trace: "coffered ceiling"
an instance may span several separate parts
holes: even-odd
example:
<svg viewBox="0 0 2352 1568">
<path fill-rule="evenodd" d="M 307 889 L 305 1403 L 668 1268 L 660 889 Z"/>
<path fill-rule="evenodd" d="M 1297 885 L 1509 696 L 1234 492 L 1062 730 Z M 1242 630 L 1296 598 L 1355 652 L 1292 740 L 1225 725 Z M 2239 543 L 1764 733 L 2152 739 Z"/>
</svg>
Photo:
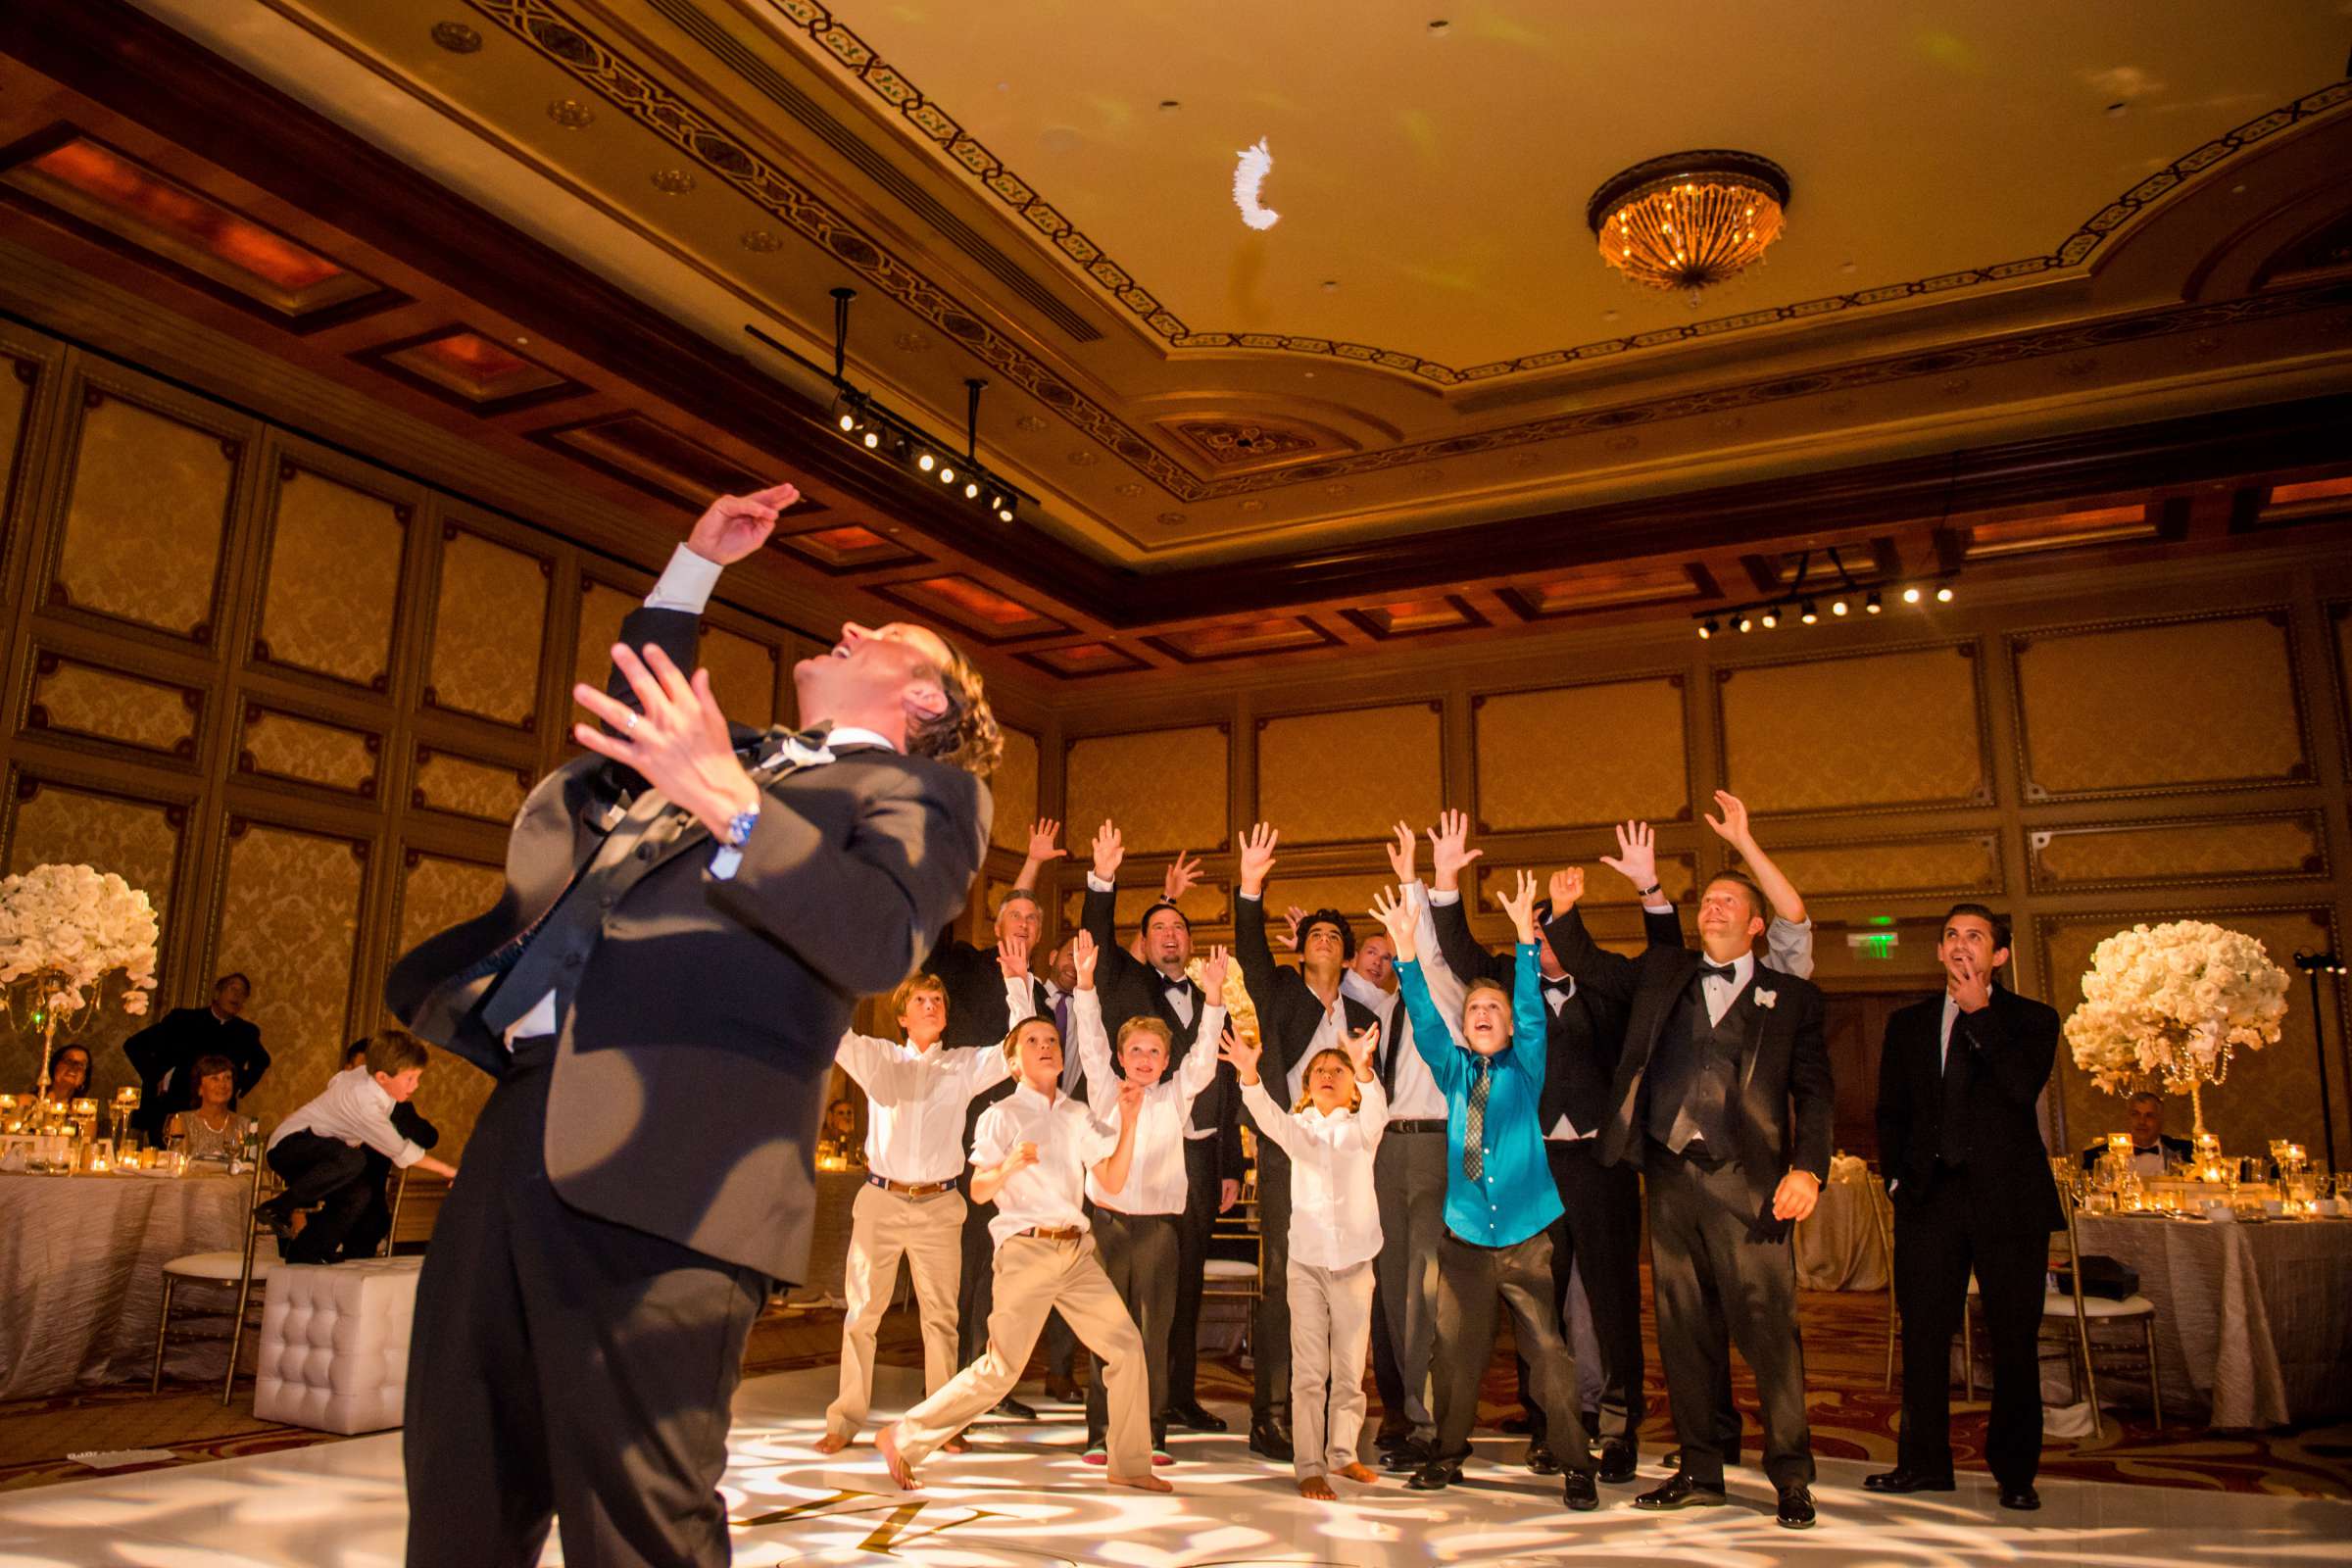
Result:
<svg viewBox="0 0 2352 1568">
<path fill-rule="evenodd" d="M 344 0 L 94 0 L 11 28 L 0 198 L 41 221 L 27 242 L 130 281 L 140 268 L 274 329 L 247 336 L 576 482 L 679 505 L 779 468 L 806 476 L 816 505 L 777 546 L 775 568 L 940 619 L 1058 677 L 1312 653 L 1422 634 L 1460 639 L 1560 617 L 1678 612 L 1758 597 L 1834 544 L 1856 576 L 2010 569 L 2046 552 L 2244 546 L 2276 484 L 2325 482 L 2344 456 L 2352 359 L 2351 23 L 2332 5 L 2065 7 L 1979 0 L 1921 14 L 1876 5 L 1396 5 L 1359 0 L 1157 8 L 1081 2 L 818 7 L 808 0 L 457 0 L 425 7 Z M 1760 152 L 1790 172 L 1788 230 L 1761 269 L 1696 300 L 1637 289 L 1599 263 L 1582 215 L 1594 185 L 1644 157 L 1699 145 Z M 979 456 L 1036 499 L 1007 529 L 834 437 L 825 377 L 752 339 L 751 325 L 830 369 L 834 288 L 854 287 L 848 377 L 944 437 L 961 432 L 966 379 L 985 376 Z M 1230 195 L 1236 151 L 1265 139 L 1274 227 L 1245 226 Z M 2241 481 L 2205 516 L 2175 491 L 2215 478 Z"/>
</svg>

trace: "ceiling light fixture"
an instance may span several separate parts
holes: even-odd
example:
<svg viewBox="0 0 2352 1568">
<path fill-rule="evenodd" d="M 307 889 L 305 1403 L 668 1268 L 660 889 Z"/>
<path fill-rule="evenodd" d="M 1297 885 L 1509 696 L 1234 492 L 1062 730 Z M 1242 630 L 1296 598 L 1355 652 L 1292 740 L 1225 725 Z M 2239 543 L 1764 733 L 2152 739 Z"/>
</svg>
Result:
<svg viewBox="0 0 2352 1568">
<path fill-rule="evenodd" d="M 1719 623 L 1712 615 L 1702 621 L 1698 629 L 1697 635 L 1702 640 L 1710 640 L 1719 628 Z"/>
<path fill-rule="evenodd" d="M 1902 591 L 1901 598 L 1905 604 L 1915 605 L 1921 602 L 1922 592 L 1918 586 L 1914 585 L 1905 587 Z"/>
<path fill-rule="evenodd" d="M 1878 590 L 1874 589 L 1867 594 L 1864 607 L 1867 614 L 1876 615 L 1883 612 L 1883 607 L 1882 596 Z"/>
<path fill-rule="evenodd" d="M 1594 190 L 1586 214 L 1603 261 L 1636 283 L 1658 290 L 1685 290 L 1695 307 L 1702 290 L 1726 280 L 1759 261 L 1782 232 L 1791 190 L 1787 172 L 1769 159 L 1737 150 L 1702 150 L 1652 159 L 1616 173 Z"/>
<path fill-rule="evenodd" d="M 1940 603 L 1951 603 L 1955 596 L 1953 590 L 1949 585 L 1937 587 L 1935 598 Z"/>
<path fill-rule="evenodd" d="M 1751 617 L 1744 613 L 1740 613 L 1736 622 L 1738 631 L 1744 634 L 1750 631 L 1752 623 Z"/>
<path fill-rule="evenodd" d="M 1776 629 L 1778 624 L 1778 614 L 1775 607 L 1767 607 L 1763 612 L 1759 621 L 1766 630 Z"/>
<path fill-rule="evenodd" d="M 1810 598 L 1802 601 L 1800 618 L 1801 623 L 1810 626 L 1818 623 L 1819 617 L 1815 604 Z"/>
<path fill-rule="evenodd" d="M 1690 612 L 1700 640 L 1709 640 L 1726 626 L 1743 633 L 1760 624 L 1764 630 L 1777 629 L 1785 613 L 1807 627 L 1821 624 L 1822 591 L 1832 592 L 1827 606 L 1831 617 L 1850 618 L 1857 604 L 1868 616 L 1884 613 L 1885 598 L 1881 588 L 1863 589 L 1854 578 L 1838 546 L 1830 546 L 1819 552 L 1809 548 L 1798 556 L 1792 576 L 1778 567 L 1758 580 L 1780 585 L 1774 598 L 1714 607 Z M 1936 603 L 1951 604 L 1957 595 L 1948 570 L 1897 589 L 1906 604 L 1918 606 L 1932 593 Z M 1827 555 L 1827 568 L 1819 567 L 1819 555 Z"/>
</svg>

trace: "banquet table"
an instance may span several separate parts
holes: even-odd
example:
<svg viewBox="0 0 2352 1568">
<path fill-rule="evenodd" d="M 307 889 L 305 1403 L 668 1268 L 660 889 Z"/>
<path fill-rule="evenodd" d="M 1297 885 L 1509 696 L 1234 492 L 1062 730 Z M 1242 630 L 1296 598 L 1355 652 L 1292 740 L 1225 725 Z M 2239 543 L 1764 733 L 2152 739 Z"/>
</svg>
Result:
<svg viewBox="0 0 2352 1568">
<path fill-rule="evenodd" d="M 2140 1293 L 2155 1305 L 2158 1354 L 2168 1413 L 2205 1411 L 2208 1424 L 2221 1429 L 2264 1429 L 2352 1412 L 2352 1218 L 2219 1222 L 2137 1216 L 2086 1215 L 2077 1219 L 2082 1251 L 2114 1257 L 2138 1272 Z"/>
<path fill-rule="evenodd" d="M 1872 1200 L 1868 1184 L 1877 1179 L 1861 1159 L 1841 1155 L 1833 1160 L 1830 1180 L 1822 1189 L 1813 1214 L 1795 1225 L 1791 1241 L 1799 1289 L 1823 1291 L 1879 1291 L 1888 1285 L 1887 1258 L 1870 1207 Z"/>
<path fill-rule="evenodd" d="M 75 1388 L 144 1379 L 151 1369 L 160 1313 L 163 1264 L 191 1252 L 242 1248 L 252 1184 L 249 1176 L 192 1175 L 178 1177 L 83 1173 L 70 1176 L 0 1172 L 0 1400 L 55 1394 Z M 167 1369 L 177 1376 L 220 1376 L 224 1340 L 174 1345 Z"/>
</svg>

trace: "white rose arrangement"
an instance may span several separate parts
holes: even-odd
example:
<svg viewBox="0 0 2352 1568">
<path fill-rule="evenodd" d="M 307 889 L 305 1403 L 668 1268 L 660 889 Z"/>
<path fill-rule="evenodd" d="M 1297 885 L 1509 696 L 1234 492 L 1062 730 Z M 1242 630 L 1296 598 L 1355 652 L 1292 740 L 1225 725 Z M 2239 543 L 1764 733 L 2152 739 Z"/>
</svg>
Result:
<svg viewBox="0 0 2352 1568">
<path fill-rule="evenodd" d="M 2258 940 L 2208 922 L 2179 921 L 2119 932 L 2099 943 L 2082 982 L 2083 1000 L 2064 1025 L 2074 1061 L 2105 1091 L 2119 1094 L 2155 1080 L 2175 1093 L 2225 1080 L 2233 1049 L 2260 1049 L 2278 1040 L 2289 981 Z"/>
<path fill-rule="evenodd" d="M 126 1014 L 145 1015 L 154 984 L 159 929 L 149 898 L 114 872 L 102 873 L 85 864 L 49 864 L 0 880 L 0 1013 L 25 1008 L 42 1027 L 46 1043 L 63 1024 L 70 1032 L 102 1003 L 106 980 L 120 972 L 122 982 L 119 1003 Z M 46 1046 L 41 1079 L 46 1084 Z"/>
</svg>

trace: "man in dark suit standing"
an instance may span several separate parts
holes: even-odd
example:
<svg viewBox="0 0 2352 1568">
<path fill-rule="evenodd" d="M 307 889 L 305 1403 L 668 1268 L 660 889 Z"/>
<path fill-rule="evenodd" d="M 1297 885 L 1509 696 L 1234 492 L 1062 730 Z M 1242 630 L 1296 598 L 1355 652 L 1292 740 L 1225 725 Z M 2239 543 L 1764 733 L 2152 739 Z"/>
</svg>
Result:
<svg viewBox="0 0 2352 1568">
<path fill-rule="evenodd" d="M 1197 1040 L 1205 994 L 1187 974 L 1193 952 L 1189 922 L 1176 902 L 1196 883 L 1200 863 L 1180 854 L 1165 873 L 1160 900 L 1143 912 L 1140 961 L 1115 941 L 1116 874 L 1124 859 L 1123 834 L 1106 819 L 1095 837 L 1081 924 L 1097 945 L 1097 983 L 1102 1016 L 1111 1029 L 1138 1015 L 1156 1017 L 1169 1026 L 1172 1042 L 1166 1074 L 1172 1076 L 1190 1049 L 1217 1050 L 1218 1040 Z M 1211 1085 L 1195 1100 L 1185 1139 L 1187 1200 L 1178 1229 L 1177 1293 L 1167 1369 L 1165 1424 L 1204 1433 L 1224 1433 L 1228 1423 L 1200 1404 L 1197 1393 L 1198 1332 L 1207 1247 L 1215 1216 L 1239 1200 L 1243 1164 L 1239 1129 L 1240 1085 L 1232 1068 L 1221 1064 Z"/>
<path fill-rule="evenodd" d="M 164 1142 L 163 1129 L 171 1117 L 196 1104 L 196 1085 L 189 1069 L 201 1056 L 218 1054 L 234 1065 L 234 1092 L 228 1106 L 253 1089 L 271 1061 L 255 1025 L 241 1015 L 251 997 L 251 982 L 244 974 L 232 972 L 216 979 L 210 1006 L 176 1008 L 124 1041 L 124 1054 L 142 1082 L 141 1102 L 128 1124 L 158 1147 Z"/>
<path fill-rule="evenodd" d="M 1749 879 L 1727 871 L 1707 882 L 1698 905 L 1699 952 L 1654 945 L 1634 960 L 1594 945 L 1573 906 L 1585 889 L 1581 867 L 1554 873 L 1547 939 L 1580 987 L 1630 1009 L 1626 1035 L 1595 1154 L 1604 1163 L 1634 1162 L 1645 1171 L 1659 1342 L 1682 1457 L 1674 1477 L 1636 1501 L 1650 1510 L 1725 1503 L 1718 1395 L 1728 1382 L 1727 1334 L 1756 1375 L 1765 1434 L 1764 1466 L 1778 1493 L 1778 1522 L 1795 1530 L 1814 1524 L 1813 1472 L 1788 1227 L 1813 1211 L 1831 1159 L 1834 1105 L 1820 992 L 1809 982 L 1759 968 L 1753 942 L 1765 929 L 1766 899 Z"/>
<path fill-rule="evenodd" d="M 720 567 L 757 550 L 798 491 L 782 486 L 712 503 L 612 653 L 630 701 L 575 686 L 574 698 L 608 727 L 573 726 L 591 756 L 565 763 L 530 794 L 511 833 L 506 895 L 491 911 L 429 940 L 399 960 L 386 987 L 396 1016 L 499 1079 L 470 1139 L 466 1173 L 442 1211 L 417 1293 L 404 1440 L 411 1565 L 536 1563 L 554 1515 L 569 1561 L 721 1564 L 730 1556 L 723 1501 L 715 1491 L 743 1347 L 771 1282 L 803 1275 L 813 1222 L 812 1152 L 837 1046 L 858 996 L 886 991 L 912 970 L 965 898 L 988 835 L 988 774 L 1002 743 L 976 673 L 947 642 L 922 627 L 847 625 L 833 650 L 795 666 L 802 735 L 732 733 L 692 658 L 698 615 Z"/>
<path fill-rule="evenodd" d="M 1972 1271 L 1978 1284 L 1994 1367 L 1986 1454 L 2004 1509 L 2038 1508 L 2034 1481 L 2043 1432 L 2037 1345 L 2050 1233 L 2065 1225 L 2035 1109 L 2055 1062 L 2060 1018 L 2053 1008 L 1995 985 L 1995 974 L 2010 956 L 2008 921 L 1984 905 L 1963 903 L 1946 914 L 1936 956 L 1948 974 L 1944 994 L 1902 1009 L 1889 1019 L 1883 1051 L 1877 1115 L 1882 1168 L 1895 1211 L 1892 1274 L 1903 1333 L 1903 1417 L 1895 1468 L 1864 1478 L 1867 1490 L 1898 1494 L 1954 1489 L 1948 1424 L 1949 1347 L 1964 1314 Z"/>
<path fill-rule="evenodd" d="M 1259 1025 L 1263 1054 L 1260 1069 L 1278 1105 L 1296 1102 L 1304 1066 L 1321 1048 L 1342 1048 L 1355 1031 L 1379 1028 L 1380 1014 L 1343 990 L 1342 977 L 1355 948 L 1352 928 L 1344 915 L 1328 907 L 1308 913 L 1299 921 L 1298 944 L 1302 962 L 1297 969 L 1276 965 L 1267 938 L 1263 891 L 1275 859 L 1278 831 L 1261 822 L 1245 838 L 1239 858 L 1234 948 Z M 1271 1138 L 1257 1137 L 1257 1208 L 1262 1289 L 1252 1328 L 1254 1381 L 1250 1447 L 1264 1456 L 1284 1461 L 1294 1457 L 1289 1422 L 1291 1383 L 1290 1317 L 1286 1280 L 1292 1197 L 1290 1159 Z"/>
</svg>

